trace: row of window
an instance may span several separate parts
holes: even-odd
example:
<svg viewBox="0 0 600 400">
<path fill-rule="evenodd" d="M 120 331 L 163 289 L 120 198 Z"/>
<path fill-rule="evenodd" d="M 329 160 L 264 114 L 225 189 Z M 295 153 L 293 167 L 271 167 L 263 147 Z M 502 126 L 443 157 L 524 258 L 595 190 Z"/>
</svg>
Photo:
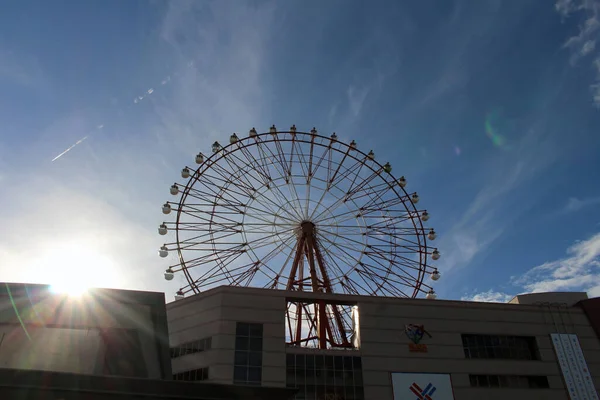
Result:
<svg viewBox="0 0 600 400">
<path fill-rule="evenodd" d="M 170 349 L 171 358 L 174 358 L 189 354 L 205 351 L 210 349 L 212 344 L 212 337 L 206 338 L 190 342 L 179 345 Z"/>
<path fill-rule="evenodd" d="M 529 376 L 507 375 L 469 375 L 470 379 L 470 383 L 472 387 L 501 388 L 549 388 L 548 380 L 546 376 Z"/>
<path fill-rule="evenodd" d="M 173 380 L 182 381 L 203 381 L 208 379 L 209 375 L 209 369 L 207 366 L 206 368 L 202 368 L 183 372 L 179 373 L 173 375 Z"/>
<path fill-rule="evenodd" d="M 463 334 L 462 339 L 465 357 L 468 358 L 493 359 L 537 360 L 541 359 L 540 358 L 534 337 L 498 335 Z"/>
</svg>

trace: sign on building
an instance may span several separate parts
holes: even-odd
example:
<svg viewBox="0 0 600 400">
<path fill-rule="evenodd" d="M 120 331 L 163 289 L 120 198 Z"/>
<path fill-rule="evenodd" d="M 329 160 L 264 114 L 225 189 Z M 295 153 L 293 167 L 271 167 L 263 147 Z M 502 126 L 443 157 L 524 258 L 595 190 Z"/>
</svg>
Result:
<svg viewBox="0 0 600 400">
<path fill-rule="evenodd" d="M 596 391 L 578 339 L 576 334 L 556 334 L 550 334 L 557 357 L 569 396 L 571 400 L 598 400 L 598 396 Z"/>
<path fill-rule="evenodd" d="M 394 400 L 403 400 L 407 399 L 424 400 L 454 400 L 454 396 L 452 386 L 450 374 L 426 373 L 391 373 Z"/>
</svg>

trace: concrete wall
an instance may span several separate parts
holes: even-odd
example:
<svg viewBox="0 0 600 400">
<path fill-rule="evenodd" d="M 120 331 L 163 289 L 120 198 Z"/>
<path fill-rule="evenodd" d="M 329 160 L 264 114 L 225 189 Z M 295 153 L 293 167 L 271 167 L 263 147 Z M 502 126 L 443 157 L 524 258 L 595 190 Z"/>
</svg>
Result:
<svg viewBox="0 0 600 400">
<path fill-rule="evenodd" d="M 106 374 L 105 363 L 111 363 L 113 371 L 125 368 L 130 374 L 159 379 L 171 377 L 170 362 L 168 355 L 166 314 L 163 295 L 146 293 L 97 289 L 84 296 L 75 298 L 53 293 L 44 285 L 2 284 L 0 288 L 0 368 L 31 369 L 89 374 Z M 121 337 L 120 333 L 123 329 L 132 331 L 130 342 L 134 348 L 125 349 L 116 357 L 108 357 L 109 344 L 107 334 L 116 339 Z M 126 350 L 137 351 L 138 355 L 127 361 Z M 163 303 L 154 305 L 143 301 L 162 298 Z M 136 293 L 142 302 L 135 303 Z M 163 323 L 159 322 L 161 306 Z M 118 363 L 129 365 L 121 368 Z M 160 337 L 161 325 L 164 331 Z"/>
</svg>

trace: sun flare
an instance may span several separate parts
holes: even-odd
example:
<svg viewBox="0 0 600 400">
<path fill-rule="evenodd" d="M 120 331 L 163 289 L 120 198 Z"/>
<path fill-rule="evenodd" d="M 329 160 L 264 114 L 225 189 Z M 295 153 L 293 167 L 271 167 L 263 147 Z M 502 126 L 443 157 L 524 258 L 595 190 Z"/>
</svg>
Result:
<svg viewBox="0 0 600 400">
<path fill-rule="evenodd" d="M 50 285 L 53 292 L 66 294 L 75 298 L 84 294 L 92 287 L 118 287 L 120 283 L 117 278 L 117 267 L 115 262 L 87 242 L 82 240 L 62 243 L 47 247 L 35 260 L 36 281 Z"/>
</svg>

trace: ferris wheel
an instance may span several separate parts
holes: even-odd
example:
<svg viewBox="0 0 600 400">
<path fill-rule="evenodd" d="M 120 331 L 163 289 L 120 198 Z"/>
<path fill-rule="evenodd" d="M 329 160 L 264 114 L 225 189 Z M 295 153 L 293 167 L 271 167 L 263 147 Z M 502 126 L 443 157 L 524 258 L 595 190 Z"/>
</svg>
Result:
<svg viewBox="0 0 600 400">
<path fill-rule="evenodd" d="M 165 271 L 165 279 L 172 280 L 175 273 L 181 272 L 188 283 L 176 293 L 175 300 L 221 285 L 246 286 L 296 291 L 414 298 L 423 293 L 427 299 L 436 299 L 435 292 L 425 279 L 438 280 L 441 274 L 427 261 L 440 259 L 440 252 L 426 243 L 436 239 L 436 231 L 423 225 L 429 218 L 428 211 L 416 209 L 420 198 L 416 192 L 408 193 L 406 177 L 394 178 L 390 163 L 379 164 L 372 150 L 366 153 L 359 150 L 354 140 L 348 144 L 340 141 L 335 133 L 328 137 L 320 135 L 314 127 L 310 132 L 298 132 L 294 124 L 288 131 L 280 131 L 273 125 L 268 132 L 258 133 L 253 127 L 243 139 L 234 133 L 225 147 L 215 141 L 210 157 L 198 152 L 195 158 L 196 168 L 185 166 L 181 171 L 182 183 L 175 183 L 169 188 L 176 201 L 167 201 L 162 208 L 163 214 L 174 214 L 176 220 L 160 224 L 158 231 L 160 235 L 174 234 L 174 241 L 165 243 L 158 252 L 162 258 L 176 253 L 176 261 Z M 352 347 L 352 307 L 345 309 L 343 304 L 307 304 L 299 301 L 288 304 L 287 315 L 288 344 L 327 347 Z"/>
</svg>

